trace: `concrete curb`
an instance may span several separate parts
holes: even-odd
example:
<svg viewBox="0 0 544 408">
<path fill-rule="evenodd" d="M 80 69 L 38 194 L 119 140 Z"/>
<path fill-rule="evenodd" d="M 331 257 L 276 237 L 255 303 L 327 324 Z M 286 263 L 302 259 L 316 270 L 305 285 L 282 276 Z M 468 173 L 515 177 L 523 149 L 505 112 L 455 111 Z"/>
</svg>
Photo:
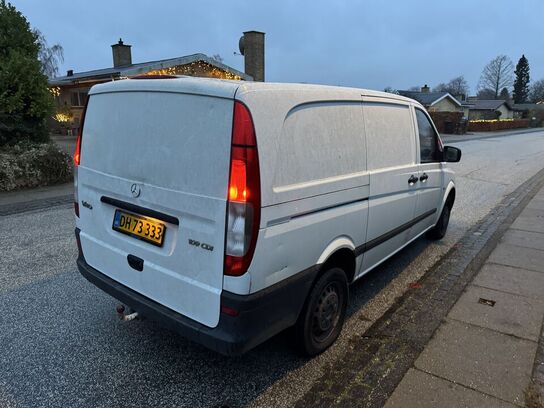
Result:
<svg viewBox="0 0 544 408">
<path fill-rule="evenodd" d="M 351 406 L 376 407 L 384 404 L 423 350 L 445 317 L 489 256 L 504 233 L 544 184 L 544 168 L 507 196 L 483 219 L 471 228 L 451 250 L 424 275 L 417 286 L 409 290 L 379 319 L 362 335 L 352 337 L 349 342 L 349 348 L 344 356 L 332 364 L 326 372 L 298 402 L 295 406 Z"/>
<path fill-rule="evenodd" d="M 8 204 L 0 205 L 0 217 L 4 216 L 8 216 L 21 213 L 32 211 L 48 209 L 52 207 L 59 206 L 64 206 L 70 204 L 75 200 L 73 194 L 69 195 L 64 195 L 41 199 L 12 203 Z"/>
</svg>

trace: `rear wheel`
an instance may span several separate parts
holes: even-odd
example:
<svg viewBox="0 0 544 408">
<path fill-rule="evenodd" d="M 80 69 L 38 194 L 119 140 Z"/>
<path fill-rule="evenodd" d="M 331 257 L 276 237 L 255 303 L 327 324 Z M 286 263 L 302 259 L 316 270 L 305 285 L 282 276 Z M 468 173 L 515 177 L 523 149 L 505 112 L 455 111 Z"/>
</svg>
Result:
<svg viewBox="0 0 544 408">
<path fill-rule="evenodd" d="M 296 326 L 297 340 L 302 351 L 309 356 L 313 356 L 322 352 L 332 345 L 339 335 L 342 329 L 345 318 L 348 296 L 348 284 L 345 272 L 341 268 L 333 267 L 325 272 L 317 281 L 314 285 L 307 299 Z"/>
<path fill-rule="evenodd" d="M 448 227 L 450 216 L 451 210 L 451 206 L 447 201 L 442 212 L 439 219 L 436 224 L 432 229 L 427 232 L 427 237 L 433 240 L 437 240 L 442 239 L 445 235 Z"/>
</svg>

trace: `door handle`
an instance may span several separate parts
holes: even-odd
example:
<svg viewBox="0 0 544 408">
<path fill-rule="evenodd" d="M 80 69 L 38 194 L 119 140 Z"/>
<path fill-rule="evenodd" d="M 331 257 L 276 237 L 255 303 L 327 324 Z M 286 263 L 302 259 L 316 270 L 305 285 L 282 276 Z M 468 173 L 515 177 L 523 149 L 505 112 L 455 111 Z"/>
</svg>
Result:
<svg viewBox="0 0 544 408">
<path fill-rule="evenodd" d="M 408 180 L 408 184 L 411 186 L 415 184 L 419 180 L 417 176 L 411 175 L 411 176 Z"/>
<path fill-rule="evenodd" d="M 427 178 L 428 180 L 428 175 L 426 173 L 422 173 L 424 174 L 418 179 L 422 182 L 426 182 Z"/>
</svg>

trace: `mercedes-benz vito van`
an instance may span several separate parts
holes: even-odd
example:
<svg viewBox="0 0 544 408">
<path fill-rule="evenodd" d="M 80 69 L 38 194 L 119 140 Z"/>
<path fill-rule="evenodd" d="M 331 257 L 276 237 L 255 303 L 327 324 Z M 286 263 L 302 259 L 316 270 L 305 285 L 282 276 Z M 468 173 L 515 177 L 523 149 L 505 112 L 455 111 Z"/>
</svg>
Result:
<svg viewBox="0 0 544 408">
<path fill-rule="evenodd" d="M 396 95 L 357 89 L 310 85 L 243 82 L 185 77 L 129 79 L 92 87 L 75 150 L 75 207 L 79 270 L 87 279 L 141 315 L 159 321 L 183 335 L 214 350 L 230 355 L 243 353 L 288 327 L 294 326 L 300 346 L 310 356 L 321 352 L 333 343 L 341 331 L 346 312 L 349 285 L 424 233 L 438 239 L 444 236 L 456 194 L 454 176 L 446 162 L 458 161 L 462 153 L 454 147 L 444 147 L 427 112 L 418 102 Z"/>
</svg>

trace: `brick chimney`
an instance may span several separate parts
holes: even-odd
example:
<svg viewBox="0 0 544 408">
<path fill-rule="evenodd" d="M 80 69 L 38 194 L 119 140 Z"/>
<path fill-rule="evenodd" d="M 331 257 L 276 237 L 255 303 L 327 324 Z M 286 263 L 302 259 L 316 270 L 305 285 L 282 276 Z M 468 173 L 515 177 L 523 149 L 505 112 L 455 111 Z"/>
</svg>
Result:
<svg viewBox="0 0 544 408">
<path fill-rule="evenodd" d="M 116 67 L 130 65 L 132 64 L 131 49 L 131 45 L 127 45 L 123 43 L 122 39 L 120 38 L 117 44 L 112 45 L 113 62 L 113 66 Z"/>
<path fill-rule="evenodd" d="M 245 73 L 252 76 L 255 81 L 263 82 L 265 79 L 265 33 L 257 31 L 248 31 L 243 33 L 244 35 L 240 38 L 239 45 L 240 53 L 244 55 L 245 65 Z"/>
<path fill-rule="evenodd" d="M 424 93 L 429 93 L 430 89 L 426 83 L 421 89 L 421 92 Z"/>
</svg>

